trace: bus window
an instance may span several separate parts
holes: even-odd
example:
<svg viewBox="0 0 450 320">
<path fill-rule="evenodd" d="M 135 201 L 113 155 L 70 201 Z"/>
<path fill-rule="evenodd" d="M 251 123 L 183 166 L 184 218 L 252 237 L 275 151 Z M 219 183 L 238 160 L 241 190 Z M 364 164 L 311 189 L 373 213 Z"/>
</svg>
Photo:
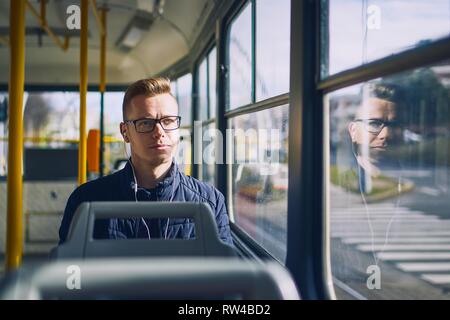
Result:
<svg viewBox="0 0 450 320">
<path fill-rule="evenodd" d="M 288 105 L 278 107 L 232 118 L 229 122 L 229 126 L 233 133 L 233 140 L 227 151 L 231 154 L 233 162 L 231 169 L 232 203 L 234 222 L 251 236 L 268 251 L 281 261 L 285 261 L 286 253 L 288 165 L 287 161 L 288 145 Z"/>
<path fill-rule="evenodd" d="M 241 13 L 235 18 L 230 27 L 228 44 L 229 64 L 229 108 L 233 109 L 243 105 L 250 104 L 252 101 L 252 35 L 251 4 L 247 4 Z"/>
<path fill-rule="evenodd" d="M 208 104 L 208 119 L 215 118 L 216 112 L 216 102 L 217 94 L 216 79 L 217 57 L 217 51 L 215 46 L 208 55 L 208 95 L 209 99 Z"/>
<path fill-rule="evenodd" d="M 105 140 L 104 163 L 104 173 L 107 174 L 112 173 L 119 168 L 114 166 L 117 162 L 126 159 L 126 155 L 124 151 L 124 145 L 122 136 L 120 134 L 119 125 L 122 120 L 122 103 L 124 94 L 123 90 L 118 92 L 104 92 L 104 124 L 105 132 L 104 136 Z"/>
<path fill-rule="evenodd" d="M 200 117 L 200 120 L 205 120 L 209 117 L 207 116 L 208 110 L 208 75 L 207 60 L 206 58 L 202 60 L 198 69 L 198 109 Z"/>
<path fill-rule="evenodd" d="M 7 170 L 6 166 L 7 160 L 7 123 L 8 101 L 8 93 L 4 92 L 0 92 L 0 149 L 0 177 L 6 176 Z"/>
<path fill-rule="evenodd" d="M 289 71 L 290 51 L 290 0 L 277 1 L 265 0 L 259 0 L 255 2 L 256 8 L 256 15 L 255 19 L 256 31 L 256 76 L 256 100 L 259 101 L 271 97 L 289 92 L 289 81 L 290 75 Z M 268 21 L 276 21 L 276 24 L 268 23 Z"/>
<path fill-rule="evenodd" d="M 191 141 L 192 123 L 191 125 L 192 117 L 192 96 L 191 92 L 192 88 L 192 74 L 188 73 L 171 82 L 172 86 L 172 94 L 176 97 L 179 108 L 179 114 L 181 117 L 180 137 L 183 137 L 179 145 L 177 159 L 180 168 L 184 168 L 184 173 L 187 175 L 191 175 Z"/>
<path fill-rule="evenodd" d="M 177 93 L 176 97 L 178 102 L 179 108 L 179 113 L 181 117 L 181 127 L 190 127 L 191 125 L 192 101 L 191 103 L 192 78 L 192 74 L 188 73 L 181 77 L 176 80 L 177 86 Z"/>
<path fill-rule="evenodd" d="M 330 114 L 330 175 L 329 184 L 331 216 L 331 266 L 338 298 L 345 298 L 346 294 L 371 299 L 450 299 L 447 288 L 450 284 L 450 216 L 448 210 L 450 206 L 450 108 L 448 94 L 448 72 L 450 64 L 446 62 L 377 79 L 333 92 L 325 96 L 325 105 Z"/>
<path fill-rule="evenodd" d="M 419 0 L 404 0 L 394 1 L 382 0 L 372 1 L 350 0 L 322 0 L 322 18 L 322 45 L 325 49 L 325 53 L 322 57 L 321 70 L 322 78 L 330 75 L 403 51 L 424 45 L 438 39 L 449 35 L 449 22 L 450 16 L 448 0 L 423 1 Z"/>
<path fill-rule="evenodd" d="M 202 122 L 202 151 L 203 149 L 202 162 L 200 165 L 200 172 L 201 180 L 214 185 L 215 183 L 215 164 L 216 162 L 214 150 L 216 149 L 216 136 L 215 131 L 216 127 L 214 119 L 216 110 L 216 78 L 217 58 L 216 49 L 214 46 L 202 60 L 198 69 L 199 79 L 199 115 Z"/>
</svg>

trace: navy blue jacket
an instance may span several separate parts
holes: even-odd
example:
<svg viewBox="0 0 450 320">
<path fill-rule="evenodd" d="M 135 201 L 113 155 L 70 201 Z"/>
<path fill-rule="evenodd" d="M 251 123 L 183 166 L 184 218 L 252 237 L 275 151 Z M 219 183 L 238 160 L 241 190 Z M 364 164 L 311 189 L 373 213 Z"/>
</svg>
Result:
<svg viewBox="0 0 450 320">
<path fill-rule="evenodd" d="M 180 172 L 177 165 L 173 163 L 167 176 L 153 189 L 138 188 L 137 197 L 138 201 L 168 201 L 201 202 L 208 203 L 214 212 L 221 240 L 232 245 L 232 241 L 227 212 L 223 194 L 215 188 Z M 187 218 L 167 219 L 145 219 L 145 225 L 142 218 L 115 218 L 95 221 L 94 238 L 99 239 L 141 238 L 145 237 L 164 238 L 175 238 L 184 239 L 195 238 L 195 232 L 193 220 Z M 69 197 L 59 231 L 61 245 L 66 239 L 75 210 L 81 203 L 89 201 L 135 201 L 134 180 L 131 165 L 127 162 L 126 166 L 121 170 L 115 173 L 86 183 L 78 187 Z"/>
</svg>

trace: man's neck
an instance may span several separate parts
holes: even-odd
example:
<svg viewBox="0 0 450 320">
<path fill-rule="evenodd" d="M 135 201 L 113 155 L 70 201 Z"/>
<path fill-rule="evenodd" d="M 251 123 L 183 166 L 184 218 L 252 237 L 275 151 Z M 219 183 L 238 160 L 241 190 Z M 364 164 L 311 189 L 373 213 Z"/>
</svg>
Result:
<svg viewBox="0 0 450 320">
<path fill-rule="evenodd" d="M 133 157 L 132 162 L 138 185 L 141 187 L 149 189 L 156 187 L 157 184 L 164 179 L 170 170 L 172 162 L 164 162 L 157 165 L 152 164 L 142 160 L 137 157 Z"/>
<path fill-rule="evenodd" d="M 376 178 L 380 175 L 380 170 L 377 166 L 373 164 L 366 158 L 359 156 L 357 156 L 357 161 L 358 163 L 371 177 Z"/>
</svg>

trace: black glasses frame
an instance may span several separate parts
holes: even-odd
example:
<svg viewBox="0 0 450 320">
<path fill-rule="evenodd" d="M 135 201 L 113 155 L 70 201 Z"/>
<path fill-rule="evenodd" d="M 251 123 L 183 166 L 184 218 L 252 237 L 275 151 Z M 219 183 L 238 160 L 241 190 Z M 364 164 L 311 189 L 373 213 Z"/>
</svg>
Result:
<svg viewBox="0 0 450 320">
<path fill-rule="evenodd" d="M 139 133 L 148 133 L 153 132 L 153 131 L 158 123 L 160 124 L 164 131 L 171 131 L 179 129 L 181 121 L 181 116 L 166 116 L 159 119 L 147 118 L 143 118 L 132 120 L 124 120 L 124 123 L 133 123 L 136 131 Z M 137 122 L 140 121 L 145 121 L 153 120 L 153 126 L 151 130 L 147 131 L 139 131 L 137 126 Z M 166 129 L 163 124 L 162 121 L 168 118 L 177 118 L 177 126 L 176 128 Z"/>
<path fill-rule="evenodd" d="M 402 128 L 400 122 L 396 121 L 388 121 L 380 119 L 376 119 L 370 118 L 372 119 L 356 119 L 352 121 L 355 122 L 360 122 L 364 124 L 367 131 L 374 134 L 378 134 L 387 126 L 393 128 Z M 369 121 L 377 121 L 381 123 L 381 128 L 377 130 L 370 130 L 368 124 Z"/>
</svg>

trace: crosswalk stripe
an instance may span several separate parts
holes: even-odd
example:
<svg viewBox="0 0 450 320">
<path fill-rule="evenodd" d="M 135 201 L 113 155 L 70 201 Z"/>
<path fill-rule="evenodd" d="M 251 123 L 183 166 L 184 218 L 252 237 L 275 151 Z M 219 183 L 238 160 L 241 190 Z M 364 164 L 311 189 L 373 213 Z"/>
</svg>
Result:
<svg viewBox="0 0 450 320">
<path fill-rule="evenodd" d="M 393 213 L 405 215 L 407 214 L 416 215 L 422 215 L 426 216 L 430 214 L 425 214 L 422 212 L 418 211 L 398 210 L 394 208 L 392 208 L 388 210 L 375 210 L 371 208 L 367 209 L 371 214 L 380 215 Z M 332 216 L 338 216 L 363 214 L 367 213 L 367 210 L 363 208 L 362 209 L 346 211 L 338 211 L 332 208 L 330 212 Z"/>
<path fill-rule="evenodd" d="M 397 210 L 402 210 L 414 212 L 414 211 L 419 212 L 421 211 L 413 210 L 412 210 L 406 207 L 400 206 L 397 207 L 392 205 L 387 206 L 383 206 L 375 205 L 371 204 L 373 205 L 370 205 L 370 209 L 377 210 L 388 210 L 392 209 L 397 208 Z M 361 205 L 357 207 L 351 207 L 333 206 L 334 209 L 338 211 L 352 211 L 364 209 L 365 208 Z"/>
<path fill-rule="evenodd" d="M 450 236 L 450 231 L 436 231 L 430 232 L 418 231 L 414 232 L 414 231 L 410 232 L 406 231 L 390 231 L 390 235 L 396 238 L 407 237 L 423 237 L 430 238 L 438 236 Z M 356 230 L 351 230 L 347 232 L 338 232 L 331 230 L 331 237 L 336 238 L 350 237 L 354 237 L 358 238 L 359 237 L 364 238 L 362 237 L 367 237 L 368 233 L 364 231 Z M 385 237 L 386 232 L 374 232 L 374 237 Z"/>
<path fill-rule="evenodd" d="M 433 238 L 425 237 L 423 238 L 413 237 L 393 238 L 387 237 L 387 244 L 410 243 L 416 243 L 420 244 L 425 243 L 450 243 L 450 237 L 437 237 Z M 373 237 L 375 238 L 367 237 L 356 237 L 352 238 L 343 238 L 342 241 L 347 244 L 351 244 L 376 243 L 386 243 L 386 237 Z"/>
<path fill-rule="evenodd" d="M 385 244 L 387 245 L 381 244 L 366 244 L 362 245 L 357 245 L 357 249 L 364 252 L 379 251 L 388 251 L 405 250 L 403 251 L 428 250 L 432 251 L 435 250 L 450 250 L 450 244 Z"/>
<path fill-rule="evenodd" d="M 425 220 L 421 221 L 418 220 L 414 221 L 397 221 L 403 226 L 407 226 L 422 225 L 426 222 L 430 227 L 441 226 L 445 226 L 450 229 L 450 223 L 436 220 L 437 221 L 429 221 Z M 368 223 L 367 218 L 365 221 L 363 220 L 358 221 L 352 220 L 341 222 L 340 225 L 349 225 L 350 224 L 355 225 L 363 225 L 367 223 Z M 383 220 L 379 220 L 371 219 L 371 221 L 370 221 L 372 225 L 380 225 L 385 224 L 390 222 L 390 220 L 389 219 Z M 396 219 L 393 219 L 393 222 L 396 222 Z M 335 226 L 339 226 L 339 225 L 335 225 Z"/>
<path fill-rule="evenodd" d="M 394 261 L 396 267 L 404 272 L 417 272 L 420 278 L 434 285 L 443 285 L 450 284 L 450 220 L 442 218 L 438 215 L 433 213 L 427 214 L 421 211 L 411 210 L 405 207 L 396 207 L 389 205 L 370 205 L 369 212 L 363 207 L 342 207 L 341 203 L 339 207 L 332 208 L 330 217 L 331 237 L 338 238 L 344 243 L 350 245 L 356 245 L 356 249 L 360 252 L 376 252 L 378 259 L 385 261 Z M 391 228 L 387 234 L 387 226 L 391 224 Z"/>
<path fill-rule="evenodd" d="M 423 279 L 434 284 L 439 284 L 441 285 L 446 284 L 450 284 L 450 274 L 422 274 L 421 277 Z"/>
<path fill-rule="evenodd" d="M 335 216 L 331 215 L 331 220 L 339 221 L 352 220 L 367 220 L 367 214 L 359 214 L 357 215 L 349 215 Z M 396 215 L 396 218 L 400 218 L 411 220 L 430 220 L 445 221 L 433 216 L 414 216 L 400 215 Z M 382 215 L 370 215 L 371 218 L 378 219 L 389 219 L 395 215 L 391 214 L 384 214 Z"/>
<path fill-rule="evenodd" d="M 441 271 L 450 271 L 450 263 L 440 262 L 428 262 L 426 263 L 397 263 L 396 266 L 404 271 L 409 272 Z"/>
<path fill-rule="evenodd" d="M 394 225 L 390 230 L 391 232 L 408 231 L 420 231 L 425 232 L 444 231 L 448 231 L 450 227 L 438 225 L 435 226 L 419 225 L 413 227 L 409 226 L 402 226 Z M 338 226 L 331 226 L 331 231 L 350 231 L 354 230 L 363 231 L 367 231 L 369 235 L 371 231 L 368 225 L 361 225 L 357 226 L 353 225 L 342 225 Z M 387 232 L 386 225 L 379 225 L 381 224 L 376 225 L 372 224 L 372 232 Z"/>
<path fill-rule="evenodd" d="M 385 261 L 406 260 L 450 260 L 450 252 L 381 252 L 377 254 L 378 258 Z"/>
</svg>

